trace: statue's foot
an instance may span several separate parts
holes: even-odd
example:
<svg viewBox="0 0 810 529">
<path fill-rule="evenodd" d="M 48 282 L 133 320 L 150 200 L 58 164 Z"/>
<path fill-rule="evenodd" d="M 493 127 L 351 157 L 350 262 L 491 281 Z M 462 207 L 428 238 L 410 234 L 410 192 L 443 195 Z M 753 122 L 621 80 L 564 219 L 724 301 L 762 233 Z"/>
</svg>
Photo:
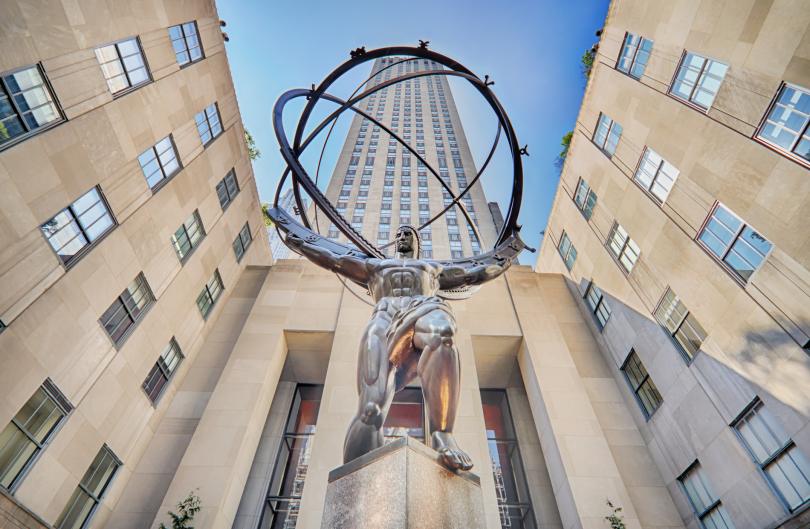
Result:
<svg viewBox="0 0 810 529">
<path fill-rule="evenodd" d="M 452 468 L 466 471 L 472 468 L 473 464 L 470 458 L 467 454 L 460 450 L 451 433 L 438 431 L 432 433 L 432 448 L 441 454 L 442 458 L 448 466 Z"/>
</svg>

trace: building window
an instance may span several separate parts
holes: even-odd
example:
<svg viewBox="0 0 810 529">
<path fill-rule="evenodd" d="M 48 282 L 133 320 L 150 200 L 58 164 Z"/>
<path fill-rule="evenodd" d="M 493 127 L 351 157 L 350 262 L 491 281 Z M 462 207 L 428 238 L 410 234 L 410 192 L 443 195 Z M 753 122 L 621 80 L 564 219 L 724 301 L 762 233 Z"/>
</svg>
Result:
<svg viewBox="0 0 810 529">
<path fill-rule="evenodd" d="M 203 145 L 206 146 L 223 132 L 218 111 L 217 102 L 195 116 L 195 120 L 201 140 Z"/>
<path fill-rule="evenodd" d="M 168 382 L 174 374 L 178 366 L 184 357 L 174 337 L 173 336 L 142 385 L 143 388 L 153 405 L 155 405 L 161 396 Z"/>
<path fill-rule="evenodd" d="M 87 526 L 89 521 L 95 513 L 116 474 L 121 463 L 105 443 L 79 483 L 60 515 L 55 525 L 56 529 L 81 529 Z"/>
<path fill-rule="evenodd" d="M 480 390 L 491 463 L 501 524 L 502 528 L 517 527 L 532 528 L 536 526 L 525 469 L 523 464 L 516 432 L 509 405 L 506 391 L 501 389 Z"/>
<path fill-rule="evenodd" d="M 24 405 L 0 434 L 0 485 L 7 490 L 11 490 L 18 485 L 26 471 L 33 465 L 42 449 L 52 440 L 58 428 L 73 407 L 48 378 L 43 384 Z"/>
<path fill-rule="evenodd" d="M 639 404 L 647 419 L 653 414 L 663 400 L 655 385 L 635 351 L 632 348 L 622 368 L 622 370 L 628 383 L 633 390 Z"/>
<path fill-rule="evenodd" d="M 605 114 L 601 114 L 600 118 L 594 138 L 595 143 L 606 152 L 612 156 L 614 153 L 623 130 L 621 126 L 616 123 Z"/>
<path fill-rule="evenodd" d="M 559 242 L 558 249 L 569 271 L 572 269 L 577 257 L 577 252 L 566 232 L 563 232 Z"/>
<path fill-rule="evenodd" d="M 224 288 L 217 268 L 207 282 L 197 299 L 196 303 L 203 317 L 206 318 L 214 304 L 217 300 Z"/>
<path fill-rule="evenodd" d="M 696 354 L 708 335 L 705 331 L 671 288 L 669 287 L 655 313 L 657 319 L 666 328 L 670 335 L 679 345 L 688 363 Z"/>
<path fill-rule="evenodd" d="M 196 22 L 191 22 L 177 26 L 169 27 L 169 32 L 179 66 L 183 66 L 198 61 L 204 58 L 198 33 Z"/>
<path fill-rule="evenodd" d="M 747 282 L 751 277 L 761 266 L 772 250 L 773 244 L 749 226 L 721 204 L 717 203 L 698 239 L 708 250 L 730 269 L 743 281 Z"/>
<path fill-rule="evenodd" d="M 461 259 L 464 257 L 463 252 L 464 251 L 451 251 L 451 258 L 454 259 Z"/>
<path fill-rule="evenodd" d="M 67 267 L 71 266 L 97 242 L 116 225 L 100 190 L 96 186 L 61 212 L 41 226 L 41 229 L 62 262 Z"/>
<path fill-rule="evenodd" d="M 592 280 L 586 292 L 585 298 L 600 327 L 600 330 L 604 329 L 607 321 L 611 313 L 611 310 L 600 289 L 596 285 Z"/>
<path fill-rule="evenodd" d="M 608 248 L 613 255 L 618 261 L 624 271 L 628 274 L 632 271 L 640 253 L 640 249 L 636 243 L 632 240 L 618 222 L 615 222 L 608 238 Z"/>
<path fill-rule="evenodd" d="M 235 173 L 232 169 L 219 184 L 218 182 L 216 189 L 223 212 L 226 208 L 232 202 L 239 191 L 238 183 L 235 177 Z"/>
<path fill-rule="evenodd" d="M 683 475 L 678 478 L 680 484 L 691 505 L 693 511 L 700 521 L 701 527 L 716 529 L 735 529 L 706 475 L 699 463 L 695 462 Z"/>
<path fill-rule="evenodd" d="M 433 256 L 433 254 L 432 249 L 428 250 L 429 249 L 426 249 L 421 252 L 422 253 L 422 257 L 427 258 L 432 258 Z"/>
<path fill-rule="evenodd" d="M 195 248 L 205 235 L 201 220 L 197 209 L 191 215 L 172 236 L 172 242 L 179 259 L 184 262 L 193 248 Z"/>
<path fill-rule="evenodd" d="M 237 261 L 239 262 L 249 247 L 252 241 L 252 235 L 251 235 L 248 222 L 246 223 L 233 243 L 233 247 Z"/>
<path fill-rule="evenodd" d="M 679 173 L 677 169 L 647 146 L 638 169 L 633 178 L 642 185 L 659 203 L 663 203 L 668 196 Z"/>
<path fill-rule="evenodd" d="M 591 190 L 586 182 L 581 178 L 576 191 L 574 200 L 585 216 L 589 221 L 593 213 L 597 199 L 597 195 Z"/>
<path fill-rule="evenodd" d="M 806 165 L 810 159 L 810 90 L 793 85 L 785 84 L 779 92 L 766 118 L 761 125 L 756 138 L 784 153 L 796 158 Z"/>
<path fill-rule="evenodd" d="M 685 52 L 674 81 L 669 93 L 679 99 L 705 110 L 710 108 L 728 69 L 728 65 L 690 53 Z"/>
<path fill-rule="evenodd" d="M 407 435 L 424 443 L 424 425 L 423 398 L 421 388 L 413 388 L 407 387 L 395 394 L 383 427 L 384 436 L 388 442 Z"/>
<path fill-rule="evenodd" d="M 164 183 L 180 169 L 180 165 L 177 159 L 177 154 L 170 134 L 137 158 L 139 162 L 150 188 L 154 191 Z"/>
<path fill-rule="evenodd" d="M 640 36 L 627 33 L 623 47 L 617 66 L 619 70 L 638 78 L 642 76 L 650 54 L 654 42 Z"/>
<path fill-rule="evenodd" d="M 151 79 L 145 63 L 138 38 L 137 37 L 94 49 L 111 93 L 115 95 L 149 82 Z"/>
<path fill-rule="evenodd" d="M 45 125 L 52 126 L 64 120 L 59 108 L 54 100 L 51 90 L 45 79 L 43 71 L 37 66 L 30 66 L 17 71 L 0 75 L 0 148 L 9 146 L 33 134 L 46 130 Z"/>
<path fill-rule="evenodd" d="M 299 384 L 296 389 L 279 450 L 267 495 L 265 508 L 260 526 L 274 529 L 291 528 L 295 527 L 297 520 L 315 434 L 317 421 L 324 386 Z"/>
<path fill-rule="evenodd" d="M 155 299 L 142 273 L 140 273 L 129 285 L 100 318 L 100 322 L 117 347 L 121 346 L 137 325 L 145 316 Z"/>
<path fill-rule="evenodd" d="M 766 477 L 776 489 L 791 512 L 810 499 L 810 464 L 781 426 L 771 412 L 757 398 L 749 411 L 745 412 L 741 418 L 733 424 L 734 430 L 745 445 L 750 455 L 760 467 Z"/>
</svg>

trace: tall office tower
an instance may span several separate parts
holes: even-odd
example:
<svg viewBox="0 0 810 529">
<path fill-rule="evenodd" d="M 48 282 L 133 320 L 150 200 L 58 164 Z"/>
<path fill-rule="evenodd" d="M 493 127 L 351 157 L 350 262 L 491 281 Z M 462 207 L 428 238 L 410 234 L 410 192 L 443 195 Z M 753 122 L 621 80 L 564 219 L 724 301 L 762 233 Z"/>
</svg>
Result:
<svg viewBox="0 0 810 529">
<path fill-rule="evenodd" d="M 437 179 L 417 158 L 379 127 L 356 113 L 325 195 L 366 239 L 379 246 L 392 242 L 398 225 L 409 224 L 419 227 L 441 211 L 453 200 Z M 442 180 L 458 195 L 478 173 L 467 142 L 447 78 L 440 75 L 429 75 L 394 84 L 377 92 L 361 102 L 358 106 L 398 134 L 439 173 Z M 478 241 L 458 205 L 421 231 L 424 257 L 438 259 L 469 257 L 489 250 L 497 235 L 482 187 L 476 182 L 461 203 L 477 226 L 484 241 Z M 366 89 L 411 72 L 441 71 L 442 66 L 427 60 L 396 57 L 377 59 L 372 66 L 372 77 L 366 85 Z M 329 220 L 321 216 L 322 232 L 333 238 L 345 240 L 335 228 L 329 228 Z"/>
<path fill-rule="evenodd" d="M 267 233 L 269 238 L 272 254 L 275 262 L 281 259 L 286 259 L 290 257 L 291 251 L 282 241 L 275 227 L 267 227 Z M 301 215 L 295 203 L 294 195 L 291 188 L 281 198 L 279 203 L 275 206 L 280 207 L 289 213 L 296 221 L 301 222 Z M 305 210 L 307 206 L 307 199 L 303 198 L 304 206 Z"/>
<path fill-rule="evenodd" d="M 269 269 L 271 257 L 216 8 L 212 1 L 94 2 L 79 5 L 3 3 L 0 65 L 0 525 L 31 528 L 146 527 L 178 501 L 171 495 L 161 507 L 180 461 L 168 462 L 167 453 L 182 454 L 201 419 L 191 408 L 204 406 L 214 389 L 201 380 L 215 380 L 228 370 L 222 358 L 234 357 L 234 343 L 221 328 L 243 325 L 245 317 L 224 307 L 245 302 L 257 271 Z M 209 488 L 209 501 L 218 501 Z"/>
<path fill-rule="evenodd" d="M 605 364 L 623 392 L 610 400 L 625 403 L 642 436 L 607 438 L 616 458 L 635 458 L 633 447 L 649 447 L 648 469 L 631 480 L 665 483 L 677 507 L 670 521 L 640 491 L 630 492 L 642 526 L 687 525 L 709 527 L 806 527 L 810 516 L 810 182 L 810 13 L 805 4 L 730 2 L 711 10 L 706 2 L 661 9 L 659 2 L 612 2 L 551 213 L 536 270 L 564 274 L 603 351 Z"/>
</svg>

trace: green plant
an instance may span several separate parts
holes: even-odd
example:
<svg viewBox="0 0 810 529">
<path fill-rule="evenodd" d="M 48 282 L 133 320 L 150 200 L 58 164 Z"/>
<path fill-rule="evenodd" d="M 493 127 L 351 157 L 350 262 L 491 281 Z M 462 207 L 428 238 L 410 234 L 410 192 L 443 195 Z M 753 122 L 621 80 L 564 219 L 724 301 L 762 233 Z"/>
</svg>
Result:
<svg viewBox="0 0 810 529">
<path fill-rule="evenodd" d="M 261 154 L 260 150 L 256 148 L 255 142 L 247 128 L 244 128 L 244 132 L 248 149 L 249 156 L 251 160 L 255 160 L 260 158 Z"/>
<path fill-rule="evenodd" d="M 593 68 L 596 53 L 592 50 L 588 50 L 581 58 L 581 73 L 585 80 L 586 84 Z"/>
<path fill-rule="evenodd" d="M 618 516 L 616 515 L 622 511 L 622 507 L 615 507 L 609 499 L 606 499 L 606 505 L 613 510 L 612 511 L 611 515 L 605 517 L 605 521 L 609 522 L 611 529 L 626 529 L 626 526 L 623 521 L 624 516 Z"/>
<path fill-rule="evenodd" d="M 561 140 L 561 145 L 563 149 L 555 160 L 555 167 L 556 167 L 558 176 L 561 176 L 562 172 L 568 152 L 569 148 L 573 135 L 573 130 L 563 136 Z"/>
<path fill-rule="evenodd" d="M 262 212 L 265 224 L 268 228 L 273 226 L 273 223 L 267 215 L 267 209 L 271 206 L 267 203 L 263 203 L 265 204 L 262 204 Z"/>
<path fill-rule="evenodd" d="M 177 504 L 179 515 L 169 510 L 168 514 L 172 520 L 172 529 L 194 529 L 193 525 L 188 527 L 187 523 L 193 519 L 195 514 L 201 510 L 201 499 L 191 491 L 187 498 Z M 162 523 L 160 523 L 159 529 L 169 529 Z M 198 488 L 194 490 L 200 490 Z"/>
</svg>

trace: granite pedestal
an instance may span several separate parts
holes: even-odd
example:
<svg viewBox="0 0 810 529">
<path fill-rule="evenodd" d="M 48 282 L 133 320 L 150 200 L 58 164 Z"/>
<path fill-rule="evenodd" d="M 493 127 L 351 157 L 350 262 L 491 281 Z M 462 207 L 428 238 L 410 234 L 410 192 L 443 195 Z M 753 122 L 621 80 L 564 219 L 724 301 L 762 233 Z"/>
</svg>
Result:
<svg viewBox="0 0 810 529">
<path fill-rule="evenodd" d="M 472 529 L 485 528 L 483 500 L 479 477 L 471 472 L 450 470 L 443 463 L 438 453 L 412 438 L 404 437 L 388 444 L 330 472 L 321 528 L 333 529 L 444 528 Z"/>
</svg>

